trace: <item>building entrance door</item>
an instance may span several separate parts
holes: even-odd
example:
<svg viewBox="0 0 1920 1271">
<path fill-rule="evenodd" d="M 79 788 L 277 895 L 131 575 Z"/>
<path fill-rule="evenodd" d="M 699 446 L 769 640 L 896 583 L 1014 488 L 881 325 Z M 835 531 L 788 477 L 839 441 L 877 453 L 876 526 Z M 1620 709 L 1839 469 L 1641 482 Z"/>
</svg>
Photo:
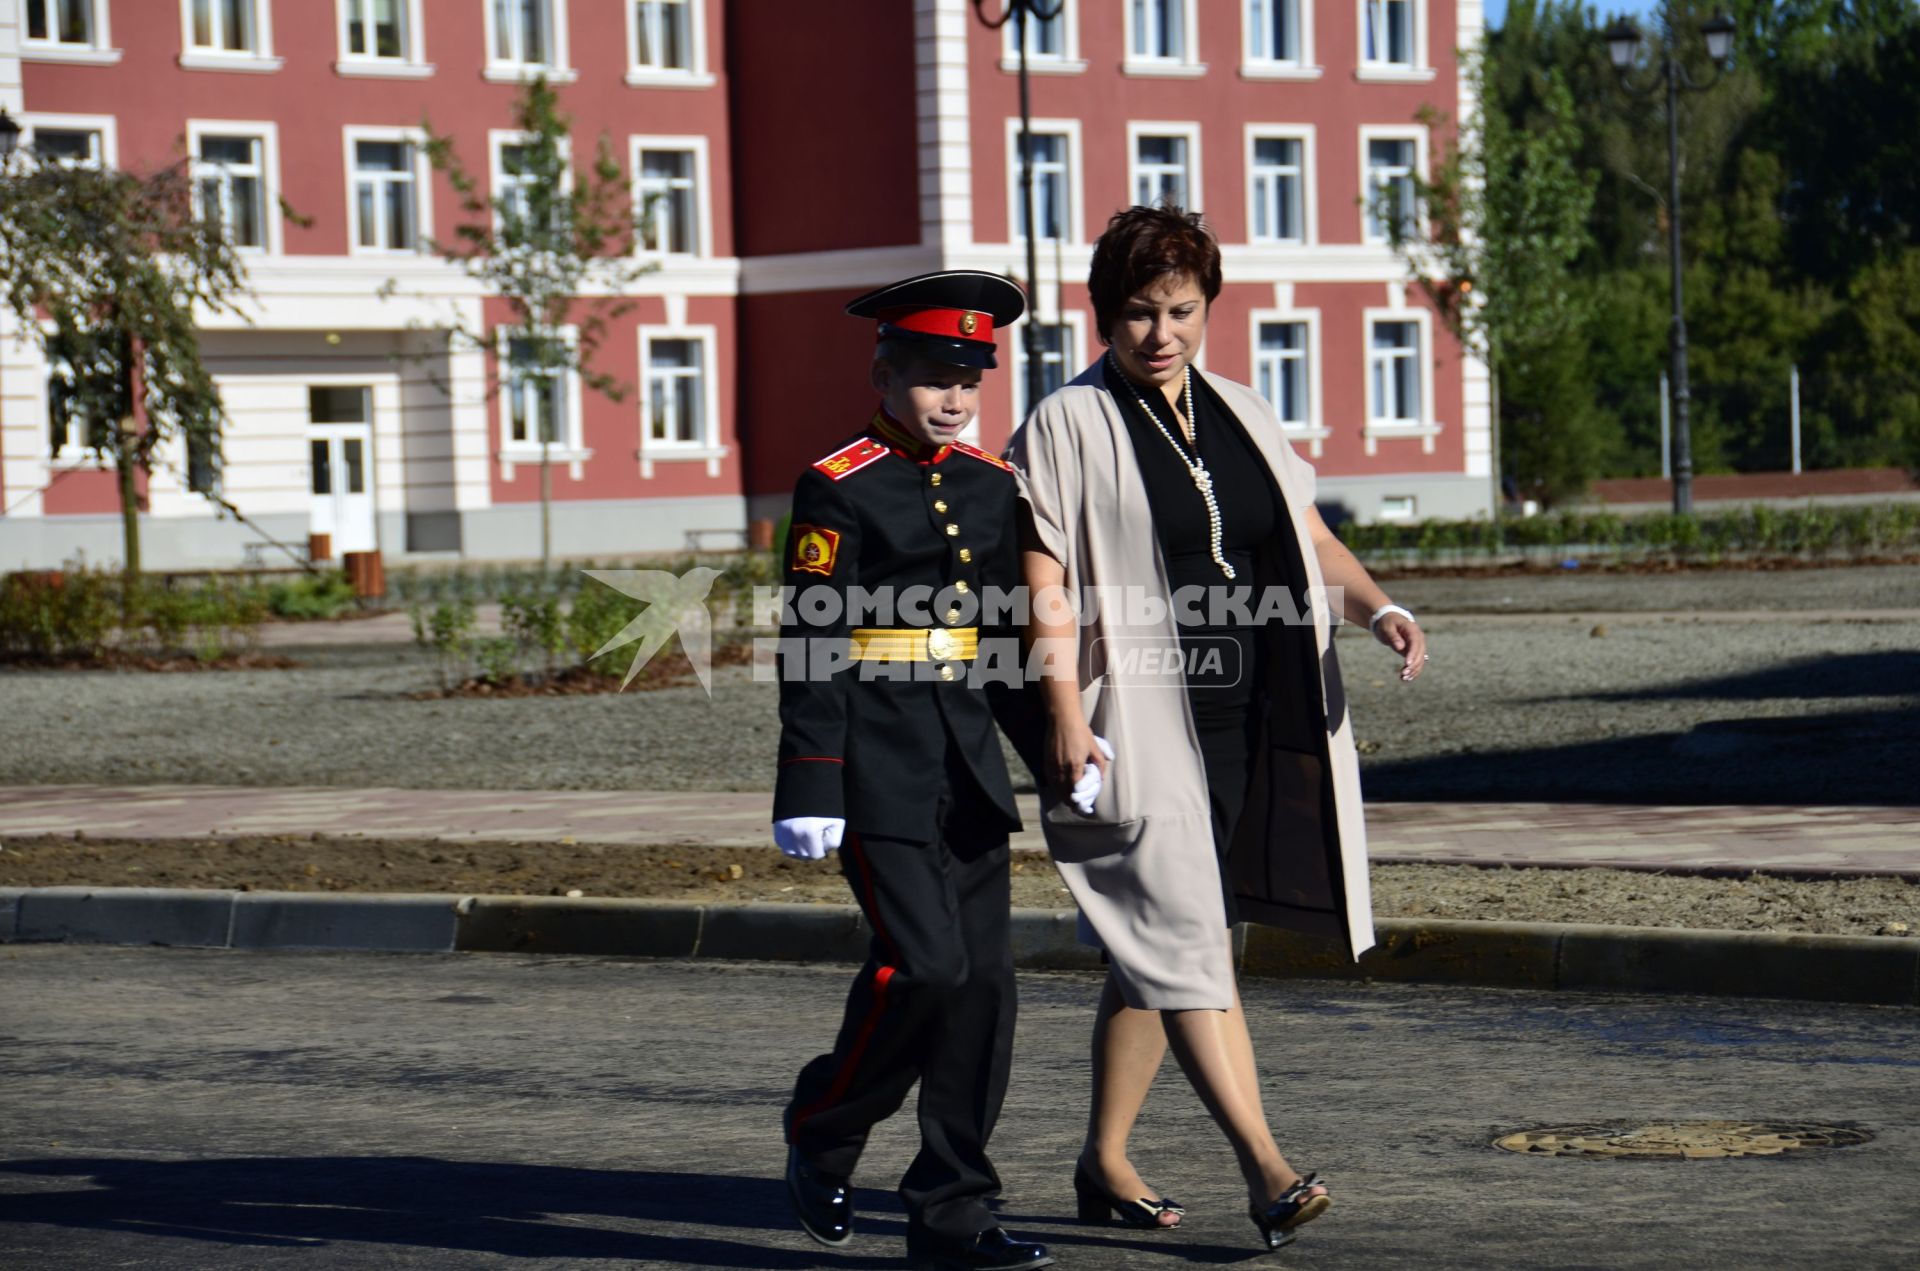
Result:
<svg viewBox="0 0 1920 1271">
<path fill-rule="evenodd" d="M 310 462 L 311 534 L 328 536 L 332 558 L 338 560 L 345 552 L 374 551 L 376 544 L 370 405 L 371 390 L 364 386 L 311 387 L 308 438 Z"/>
</svg>

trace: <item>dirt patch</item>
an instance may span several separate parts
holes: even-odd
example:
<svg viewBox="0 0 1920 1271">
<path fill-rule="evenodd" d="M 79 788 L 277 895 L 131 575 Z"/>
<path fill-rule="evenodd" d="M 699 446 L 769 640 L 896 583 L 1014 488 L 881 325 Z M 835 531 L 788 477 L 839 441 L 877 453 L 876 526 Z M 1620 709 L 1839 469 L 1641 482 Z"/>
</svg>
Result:
<svg viewBox="0 0 1920 1271">
<path fill-rule="evenodd" d="M 135 840 L 64 837 L 7 838 L 0 846 L 0 886 L 35 887 L 62 885 L 182 887 L 247 890 L 407 892 L 626 897 L 705 902 L 746 900 L 840 905 L 850 899 L 835 857 L 819 863 L 792 861 L 770 847 L 747 849 L 571 843 L 480 843 L 311 836 L 249 836 L 215 839 Z M 1897 877 L 1807 881 L 1773 877 L 1711 878 L 1601 869 L 1522 869 L 1435 865 L 1375 865 L 1372 874 L 1377 917 L 1591 923 L 1661 927 L 1914 937 L 1920 930 L 1920 884 Z M 1013 904 L 1020 907 L 1070 908 L 1070 898 L 1045 854 L 1020 852 L 1014 858 Z"/>
<path fill-rule="evenodd" d="M 25 654 L 0 654 L 0 667 L 40 671 L 91 671 L 108 670 L 158 672 L 181 672 L 237 670 L 290 670 L 302 668 L 305 664 L 291 657 L 257 650 L 240 650 L 205 659 L 189 655 L 158 655 L 128 651 L 108 650 L 83 656 L 44 656 Z"/>
</svg>

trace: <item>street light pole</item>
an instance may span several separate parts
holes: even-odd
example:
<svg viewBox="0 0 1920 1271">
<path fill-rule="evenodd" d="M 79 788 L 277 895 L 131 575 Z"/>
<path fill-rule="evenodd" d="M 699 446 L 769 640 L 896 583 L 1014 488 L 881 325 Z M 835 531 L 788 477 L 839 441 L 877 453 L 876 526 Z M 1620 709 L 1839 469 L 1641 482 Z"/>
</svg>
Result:
<svg viewBox="0 0 1920 1271">
<path fill-rule="evenodd" d="M 998 29 L 1012 21 L 1017 52 L 1020 125 L 1017 141 L 1020 153 L 1021 206 L 1025 229 L 1026 279 L 1029 296 L 1028 314 L 1022 330 L 1022 342 L 1025 354 L 1024 376 L 1027 411 L 1031 411 L 1043 395 L 1045 372 L 1039 327 L 1037 225 L 1035 217 L 1032 164 L 1030 85 L 1028 58 L 1029 21 L 1049 21 L 1061 14 L 1066 0 L 1005 0 L 1005 8 L 997 20 L 986 17 L 985 0 L 973 0 L 976 13 L 987 28 Z"/>
<path fill-rule="evenodd" d="M 1684 313 L 1678 105 L 1681 90 L 1704 91 L 1718 81 L 1694 82 L 1676 56 L 1676 34 L 1670 6 L 1662 15 L 1666 30 L 1659 75 L 1666 91 L 1668 158 L 1668 212 L 1672 310 L 1670 324 L 1671 391 L 1673 433 L 1671 461 L 1674 514 L 1683 515 L 1691 513 L 1693 464 L 1691 451 L 1688 352 Z M 1623 89 L 1636 96 L 1650 95 L 1654 87 L 1636 88 L 1629 77 L 1642 37 L 1631 21 L 1621 21 L 1604 34 Z M 1724 71 L 1731 57 L 1736 26 L 1728 16 L 1718 15 L 1701 25 L 1708 52 L 1718 71 Z"/>
</svg>

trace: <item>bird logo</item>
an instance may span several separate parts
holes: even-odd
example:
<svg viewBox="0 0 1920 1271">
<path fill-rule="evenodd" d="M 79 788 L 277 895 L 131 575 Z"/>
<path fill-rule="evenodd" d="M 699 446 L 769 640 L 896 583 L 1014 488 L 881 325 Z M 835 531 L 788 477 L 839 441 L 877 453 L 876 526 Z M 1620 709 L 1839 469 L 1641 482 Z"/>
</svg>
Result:
<svg viewBox="0 0 1920 1271">
<path fill-rule="evenodd" d="M 705 602 L 715 580 L 723 571 L 699 565 L 678 576 L 663 570 L 588 570 L 583 573 L 648 606 L 591 656 L 596 658 L 628 644 L 638 645 L 621 687 L 625 688 L 677 631 L 682 649 L 704 689 L 711 699 L 712 616 Z"/>
</svg>

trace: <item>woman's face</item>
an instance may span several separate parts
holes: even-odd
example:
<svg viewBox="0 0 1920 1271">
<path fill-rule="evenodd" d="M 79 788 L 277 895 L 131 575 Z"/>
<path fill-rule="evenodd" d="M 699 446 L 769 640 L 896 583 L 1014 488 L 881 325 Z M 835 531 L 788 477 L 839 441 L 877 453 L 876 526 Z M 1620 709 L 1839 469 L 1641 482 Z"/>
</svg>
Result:
<svg viewBox="0 0 1920 1271">
<path fill-rule="evenodd" d="M 1194 360 L 1204 339 L 1208 308 L 1200 283 L 1189 275 L 1165 275 L 1125 301 L 1110 336 L 1110 344 L 1124 374 L 1138 384 L 1165 389 L 1180 382 L 1186 367 Z"/>
</svg>

